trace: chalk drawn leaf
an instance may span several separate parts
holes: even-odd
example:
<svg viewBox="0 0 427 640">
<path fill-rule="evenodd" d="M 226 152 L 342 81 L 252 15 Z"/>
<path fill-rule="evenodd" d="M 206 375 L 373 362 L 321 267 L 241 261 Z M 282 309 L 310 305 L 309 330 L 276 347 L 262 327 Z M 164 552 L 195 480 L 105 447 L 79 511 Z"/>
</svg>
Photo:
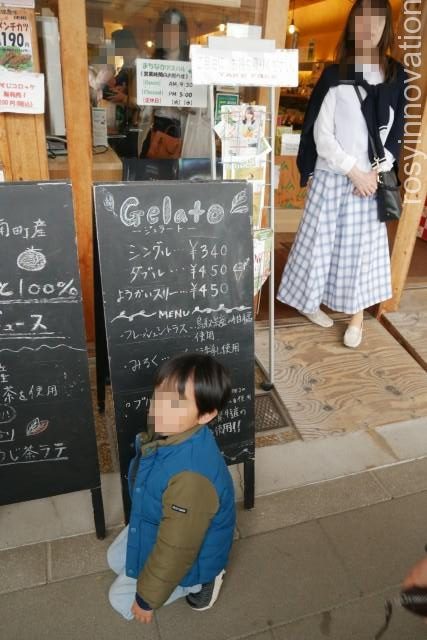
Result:
<svg viewBox="0 0 427 640">
<path fill-rule="evenodd" d="M 41 420 L 37 417 L 31 421 L 27 424 L 26 431 L 26 436 L 32 436 L 37 435 L 41 433 L 46 430 L 49 425 L 49 420 Z"/>
<path fill-rule="evenodd" d="M 27 271 L 33 272 L 40 271 L 44 269 L 47 263 L 46 258 L 42 252 L 34 247 L 28 248 L 19 255 L 17 259 L 17 266 L 21 269 Z"/>
<path fill-rule="evenodd" d="M 113 195 L 109 192 L 105 190 L 104 193 L 103 203 L 105 208 L 106 209 L 116 215 L 115 210 L 115 203 Z"/>
<path fill-rule="evenodd" d="M 240 191 L 233 199 L 230 214 L 242 213 L 248 213 L 247 198 L 247 194 L 245 190 Z"/>
<path fill-rule="evenodd" d="M 16 410 L 12 406 L 4 404 L 0 404 L 0 424 L 6 424 L 11 422 L 15 419 L 16 415 Z"/>
</svg>

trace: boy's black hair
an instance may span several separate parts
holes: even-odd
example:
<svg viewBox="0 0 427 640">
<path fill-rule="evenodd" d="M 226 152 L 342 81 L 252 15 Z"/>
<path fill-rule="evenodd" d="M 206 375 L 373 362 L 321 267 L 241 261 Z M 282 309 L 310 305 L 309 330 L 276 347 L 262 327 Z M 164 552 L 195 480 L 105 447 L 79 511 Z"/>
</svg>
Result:
<svg viewBox="0 0 427 640">
<path fill-rule="evenodd" d="M 175 356 L 161 365 L 157 370 L 154 377 L 154 384 L 155 388 L 167 381 L 176 388 L 180 396 L 184 396 L 186 383 L 189 379 L 193 379 L 196 405 L 200 415 L 210 413 L 214 410 L 221 411 L 228 401 L 231 395 L 231 382 L 228 372 L 217 360 L 210 356 L 197 353 L 188 353 Z"/>
</svg>

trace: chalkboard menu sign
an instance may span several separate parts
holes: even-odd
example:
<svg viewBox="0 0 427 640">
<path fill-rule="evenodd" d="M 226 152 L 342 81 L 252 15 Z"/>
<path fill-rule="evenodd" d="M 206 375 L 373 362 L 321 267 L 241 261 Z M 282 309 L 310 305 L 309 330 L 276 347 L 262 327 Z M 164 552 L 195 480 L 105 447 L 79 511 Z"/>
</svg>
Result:
<svg viewBox="0 0 427 640">
<path fill-rule="evenodd" d="M 0 505 L 86 489 L 99 491 L 100 481 L 95 438 L 77 256 L 71 186 L 65 183 L 6 183 L 0 185 L 0 492 Z"/>
<path fill-rule="evenodd" d="M 254 338 L 253 315 L 253 249 L 250 212 L 252 208 L 250 187 L 244 182 L 180 182 L 170 181 L 96 185 L 95 190 L 95 207 L 101 276 L 110 367 L 122 474 L 126 474 L 136 433 L 144 431 L 154 372 L 160 364 L 175 354 L 188 351 L 206 353 L 218 358 L 232 373 L 233 398 L 212 427 L 227 463 L 254 462 Z"/>
</svg>

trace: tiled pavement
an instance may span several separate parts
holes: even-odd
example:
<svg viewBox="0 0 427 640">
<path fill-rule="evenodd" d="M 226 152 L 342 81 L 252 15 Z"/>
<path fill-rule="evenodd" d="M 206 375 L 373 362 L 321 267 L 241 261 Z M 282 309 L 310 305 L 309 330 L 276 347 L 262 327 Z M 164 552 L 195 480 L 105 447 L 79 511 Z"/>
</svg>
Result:
<svg viewBox="0 0 427 640">
<path fill-rule="evenodd" d="M 110 609 L 106 595 L 113 576 L 105 567 L 105 549 L 119 528 L 112 529 L 107 540 L 98 542 L 93 533 L 5 550 L 0 555 L 0 640 L 115 640 L 119 638 L 157 640 L 228 640 L 242 638 L 257 640 L 371 640 L 383 621 L 383 603 L 388 594 L 395 595 L 406 570 L 422 555 L 427 538 L 427 458 L 416 461 L 286 491 L 257 499 L 256 509 L 250 512 L 239 511 L 238 532 L 228 573 L 220 599 L 211 612 L 195 613 L 182 601 L 160 610 L 152 626 L 143 628 L 135 622 L 127 623 Z M 427 627 L 422 621 L 402 611 L 397 611 L 385 640 L 419 640 L 427 638 Z"/>
</svg>

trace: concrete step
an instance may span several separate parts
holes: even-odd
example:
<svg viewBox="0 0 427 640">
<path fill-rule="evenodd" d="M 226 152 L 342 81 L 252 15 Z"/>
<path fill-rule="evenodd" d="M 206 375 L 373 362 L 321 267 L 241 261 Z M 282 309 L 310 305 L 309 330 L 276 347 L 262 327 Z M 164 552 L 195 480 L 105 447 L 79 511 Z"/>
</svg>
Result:
<svg viewBox="0 0 427 640">
<path fill-rule="evenodd" d="M 45 506 L 43 519 L 33 503 L 25 503 L 33 507 L 32 514 L 28 513 L 26 525 L 18 529 L 18 516 L 3 519 L 1 524 L 2 546 L 0 553 L 0 565 L 2 569 L 2 579 L 0 583 L 0 593 L 7 593 L 107 571 L 106 552 L 108 546 L 123 526 L 120 509 L 116 508 L 116 524 L 112 524 L 114 511 L 108 509 L 109 527 L 107 539 L 101 541 L 96 539 L 90 511 L 90 499 L 86 500 L 85 492 L 67 496 L 70 512 L 80 516 L 74 523 L 73 534 L 65 533 L 64 506 L 60 512 Z M 255 510 L 245 511 L 240 503 L 238 507 L 238 523 L 236 537 L 241 540 L 300 525 L 314 520 L 318 521 L 419 494 L 427 500 L 427 458 L 418 461 L 403 463 L 334 480 L 326 481 L 284 491 L 271 495 L 258 497 Z M 103 486 L 107 505 L 111 505 L 112 497 L 108 492 L 112 487 L 119 507 L 119 478 L 108 477 Z M 58 530 L 59 521 L 64 525 Z"/>
<path fill-rule="evenodd" d="M 427 419 L 418 419 L 411 421 L 347 434 L 343 436 L 323 438 L 307 441 L 298 441 L 256 448 L 256 496 L 261 496 L 349 476 L 371 470 L 392 468 L 396 465 L 427 457 Z M 90 491 L 84 491 L 0 507 L 0 550 L 49 541 L 92 532 L 94 528 L 92 505 Z M 111 529 L 123 524 L 123 514 L 119 473 L 102 474 L 102 488 L 107 528 Z M 243 469 L 240 464 L 230 468 L 234 480 L 237 501 L 242 500 L 243 478 Z"/>
</svg>

